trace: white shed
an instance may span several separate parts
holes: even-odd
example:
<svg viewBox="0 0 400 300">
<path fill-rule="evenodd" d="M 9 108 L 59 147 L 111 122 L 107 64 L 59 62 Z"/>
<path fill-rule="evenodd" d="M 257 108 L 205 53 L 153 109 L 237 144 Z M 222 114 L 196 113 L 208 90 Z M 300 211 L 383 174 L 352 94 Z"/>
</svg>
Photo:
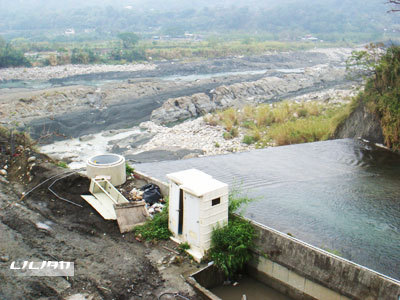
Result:
<svg viewBox="0 0 400 300">
<path fill-rule="evenodd" d="M 170 180 L 169 185 L 169 228 L 173 235 L 173 239 L 179 243 L 186 242 L 191 246 L 189 252 L 198 262 L 202 259 L 204 252 L 210 248 L 212 230 L 219 225 L 224 227 L 228 222 L 228 185 L 217 180 L 207 174 L 195 169 L 191 169 L 169 174 L 166 176 Z"/>
</svg>

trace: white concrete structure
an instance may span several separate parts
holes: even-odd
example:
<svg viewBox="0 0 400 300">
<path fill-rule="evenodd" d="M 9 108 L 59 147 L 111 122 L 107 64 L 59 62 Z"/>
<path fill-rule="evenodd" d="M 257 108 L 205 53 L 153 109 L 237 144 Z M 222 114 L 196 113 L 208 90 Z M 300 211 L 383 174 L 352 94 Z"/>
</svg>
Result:
<svg viewBox="0 0 400 300">
<path fill-rule="evenodd" d="M 173 235 L 173 239 L 179 243 L 186 242 L 192 247 L 188 251 L 197 261 L 201 260 L 205 251 L 210 248 L 211 238 L 211 234 L 214 227 L 227 225 L 228 219 L 228 185 L 212 178 L 211 176 L 196 169 L 191 169 L 166 175 L 169 180 L 169 228 Z"/>
<path fill-rule="evenodd" d="M 87 162 L 87 176 L 92 179 L 98 176 L 108 176 L 111 178 L 110 181 L 112 185 L 117 186 L 122 184 L 126 182 L 126 174 L 125 157 L 115 154 L 105 154 L 103 155 L 97 155 L 89 158 Z"/>
</svg>

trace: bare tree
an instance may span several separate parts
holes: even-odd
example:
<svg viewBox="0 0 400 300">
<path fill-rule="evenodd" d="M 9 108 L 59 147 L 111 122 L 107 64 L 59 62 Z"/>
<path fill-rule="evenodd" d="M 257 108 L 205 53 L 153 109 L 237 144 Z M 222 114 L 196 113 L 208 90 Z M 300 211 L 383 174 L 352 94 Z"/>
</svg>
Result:
<svg viewBox="0 0 400 300">
<path fill-rule="evenodd" d="M 387 12 L 399 12 L 400 10 L 400 0 L 388 0 L 387 4 L 393 5 L 392 6 L 392 8 Z"/>
</svg>

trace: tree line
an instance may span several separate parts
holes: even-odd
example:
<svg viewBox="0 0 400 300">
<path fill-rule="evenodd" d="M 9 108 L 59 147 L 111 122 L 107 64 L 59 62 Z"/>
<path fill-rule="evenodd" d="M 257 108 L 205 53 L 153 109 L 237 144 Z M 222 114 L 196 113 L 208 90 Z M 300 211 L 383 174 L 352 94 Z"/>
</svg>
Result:
<svg viewBox="0 0 400 300">
<path fill-rule="evenodd" d="M 31 65 L 28 59 L 25 57 L 23 52 L 18 50 L 14 48 L 11 44 L 0 37 L 0 68 L 12 67 L 21 66 L 29 66 Z"/>
</svg>

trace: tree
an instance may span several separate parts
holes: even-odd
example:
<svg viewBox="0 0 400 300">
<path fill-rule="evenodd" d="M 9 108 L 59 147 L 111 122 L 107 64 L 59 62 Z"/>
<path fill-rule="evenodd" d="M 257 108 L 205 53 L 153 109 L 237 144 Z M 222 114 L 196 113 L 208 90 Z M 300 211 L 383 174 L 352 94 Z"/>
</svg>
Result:
<svg viewBox="0 0 400 300">
<path fill-rule="evenodd" d="M 24 55 L 23 52 L 16 50 L 11 44 L 6 42 L 0 37 L 0 68 L 12 67 L 21 66 L 30 66 L 30 62 L 28 60 Z"/>
<path fill-rule="evenodd" d="M 384 43 L 371 43 L 365 47 L 365 50 L 355 51 L 352 52 L 351 56 L 347 59 L 346 64 L 346 69 L 350 78 L 356 78 L 362 76 L 366 76 L 366 77 L 370 76 L 374 74 L 377 66 L 381 58 L 385 54 Z"/>
<path fill-rule="evenodd" d="M 139 37 L 139 36 L 134 33 L 130 32 L 124 32 L 126 33 L 122 33 L 118 34 L 118 38 L 122 40 L 123 46 L 125 49 L 132 48 L 137 44 L 140 38 Z"/>
</svg>

